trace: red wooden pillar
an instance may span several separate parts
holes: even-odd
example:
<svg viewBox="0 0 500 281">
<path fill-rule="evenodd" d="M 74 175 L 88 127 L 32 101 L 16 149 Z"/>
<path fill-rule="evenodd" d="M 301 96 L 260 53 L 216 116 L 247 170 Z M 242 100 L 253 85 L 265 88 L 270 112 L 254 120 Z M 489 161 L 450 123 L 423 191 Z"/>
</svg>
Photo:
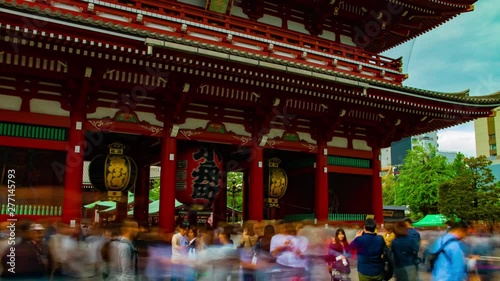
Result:
<svg viewBox="0 0 500 281">
<path fill-rule="evenodd" d="M 161 155 L 160 189 L 159 227 L 160 229 L 167 232 L 173 232 L 175 229 L 175 190 L 176 192 L 175 184 L 177 149 L 177 139 L 170 136 L 170 129 L 165 126 L 163 132 Z"/>
<path fill-rule="evenodd" d="M 372 189 L 372 202 L 373 214 L 377 223 L 378 224 L 382 224 L 384 220 L 383 215 L 383 208 L 382 185 L 382 180 L 380 176 L 381 168 L 380 153 L 381 149 L 377 147 L 373 147 L 373 157 L 372 164 L 373 162 Z"/>
<path fill-rule="evenodd" d="M 71 99 L 70 125 L 68 135 L 68 142 L 66 159 L 63 206 L 62 211 L 62 216 L 63 222 L 69 224 L 72 219 L 77 223 L 81 220 L 82 214 L 82 185 L 84 161 L 84 151 L 86 146 L 84 126 L 86 119 L 86 108 L 89 83 L 88 78 L 84 79 L 79 92 Z"/>
<path fill-rule="evenodd" d="M 322 141 L 318 141 L 318 146 L 316 156 L 316 164 L 315 177 L 316 181 L 315 194 L 315 216 L 318 221 L 324 221 L 328 220 L 328 174 L 327 159 L 328 155 L 326 147 L 326 142 Z"/>
<path fill-rule="evenodd" d="M 248 207 L 249 212 L 248 217 L 249 220 L 259 221 L 263 221 L 264 205 L 263 175 L 263 148 L 256 146 L 252 146 L 252 158 L 250 162 L 249 172 L 249 176 Z"/>
<path fill-rule="evenodd" d="M 149 200 L 150 178 L 150 165 L 139 165 L 139 176 L 136 183 L 134 193 L 134 219 L 142 226 L 148 226 L 149 210 Z"/>
</svg>

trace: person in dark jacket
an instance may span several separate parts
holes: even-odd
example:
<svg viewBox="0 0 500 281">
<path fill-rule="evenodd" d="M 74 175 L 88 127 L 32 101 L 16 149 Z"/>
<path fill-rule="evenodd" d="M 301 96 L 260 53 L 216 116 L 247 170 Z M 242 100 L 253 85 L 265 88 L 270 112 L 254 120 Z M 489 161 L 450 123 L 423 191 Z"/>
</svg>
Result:
<svg viewBox="0 0 500 281">
<path fill-rule="evenodd" d="M 394 232 L 396 237 L 392 242 L 392 251 L 394 255 L 394 265 L 395 267 L 394 272 L 395 276 L 398 281 L 417 281 L 417 269 L 415 266 L 415 261 L 417 258 L 419 246 L 417 242 L 414 238 L 409 236 L 408 229 L 404 222 L 397 222 L 394 228 Z"/>
<path fill-rule="evenodd" d="M 44 229 L 42 225 L 38 224 L 33 224 L 29 225 L 25 224 L 19 224 L 22 237 L 21 243 L 13 245 L 3 254 L 2 259 L 3 270 L 2 275 L 2 280 L 16 279 L 21 280 L 46 280 L 47 266 L 46 251 L 44 251 L 42 242 L 44 235 Z"/>
<path fill-rule="evenodd" d="M 362 281 L 382 281 L 384 273 L 384 262 L 382 258 L 386 245 L 382 236 L 378 236 L 375 232 L 377 227 L 375 219 L 367 219 L 365 222 L 363 231 L 358 232 L 355 238 L 350 245 L 351 249 L 357 251 L 358 261 L 357 267 L 359 280 Z"/>
</svg>

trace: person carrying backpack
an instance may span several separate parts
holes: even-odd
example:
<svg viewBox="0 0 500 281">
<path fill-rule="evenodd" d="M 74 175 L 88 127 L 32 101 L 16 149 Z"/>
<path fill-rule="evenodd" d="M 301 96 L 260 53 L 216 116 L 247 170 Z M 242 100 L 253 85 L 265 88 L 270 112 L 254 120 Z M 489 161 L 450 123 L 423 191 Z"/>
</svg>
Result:
<svg viewBox="0 0 500 281">
<path fill-rule="evenodd" d="M 446 234 L 436 240 L 434 244 L 430 247 L 429 252 L 430 256 L 426 258 L 431 261 L 432 275 L 432 281 L 463 281 L 467 280 L 467 271 L 466 258 L 460 241 L 467 236 L 468 230 L 468 224 L 462 221 L 459 222 L 454 223 Z"/>
<path fill-rule="evenodd" d="M 137 249 L 133 241 L 137 236 L 139 232 L 138 222 L 130 220 L 125 220 L 121 228 L 121 235 L 119 238 L 111 240 L 109 244 L 109 257 L 103 257 L 103 260 L 109 259 L 109 264 L 110 274 L 106 280 L 111 281 L 134 281 L 137 274 L 137 264 L 138 260 Z M 106 249 L 106 244 L 102 246 Z"/>
</svg>

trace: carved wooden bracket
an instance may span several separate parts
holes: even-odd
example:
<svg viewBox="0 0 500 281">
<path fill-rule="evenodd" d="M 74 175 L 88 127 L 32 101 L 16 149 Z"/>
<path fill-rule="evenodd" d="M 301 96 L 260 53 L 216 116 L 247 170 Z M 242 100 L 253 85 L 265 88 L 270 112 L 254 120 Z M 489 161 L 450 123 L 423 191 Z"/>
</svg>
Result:
<svg viewBox="0 0 500 281">
<path fill-rule="evenodd" d="M 193 98 L 193 95 L 199 90 L 199 84 L 188 83 L 174 78 L 169 81 L 167 87 L 167 91 L 157 97 L 156 120 L 168 123 L 167 126 L 171 126 L 173 124 L 183 124 L 187 117 L 187 109 Z"/>
</svg>

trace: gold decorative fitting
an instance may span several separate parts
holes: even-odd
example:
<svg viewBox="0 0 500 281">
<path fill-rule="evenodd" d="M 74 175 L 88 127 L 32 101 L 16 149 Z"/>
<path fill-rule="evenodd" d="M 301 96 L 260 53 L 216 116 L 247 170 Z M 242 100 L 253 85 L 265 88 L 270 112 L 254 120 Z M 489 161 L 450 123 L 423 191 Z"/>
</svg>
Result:
<svg viewBox="0 0 500 281">
<path fill-rule="evenodd" d="M 284 195 L 287 189 L 288 182 L 288 178 L 286 172 L 282 169 L 278 167 L 281 162 L 281 160 L 277 158 L 273 158 L 268 160 L 269 170 L 268 195 L 267 201 L 269 202 L 269 206 L 275 207 L 279 207 L 278 200 L 280 198 Z"/>
<path fill-rule="evenodd" d="M 268 165 L 269 167 L 273 167 L 277 168 L 281 162 L 281 160 L 277 158 L 273 158 L 268 160 Z"/>
<path fill-rule="evenodd" d="M 109 154 L 119 155 L 123 154 L 124 149 L 126 148 L 123 144 L 119 143 L 113 143 L 108 146 L 109 150 Z"/>
</svg>

